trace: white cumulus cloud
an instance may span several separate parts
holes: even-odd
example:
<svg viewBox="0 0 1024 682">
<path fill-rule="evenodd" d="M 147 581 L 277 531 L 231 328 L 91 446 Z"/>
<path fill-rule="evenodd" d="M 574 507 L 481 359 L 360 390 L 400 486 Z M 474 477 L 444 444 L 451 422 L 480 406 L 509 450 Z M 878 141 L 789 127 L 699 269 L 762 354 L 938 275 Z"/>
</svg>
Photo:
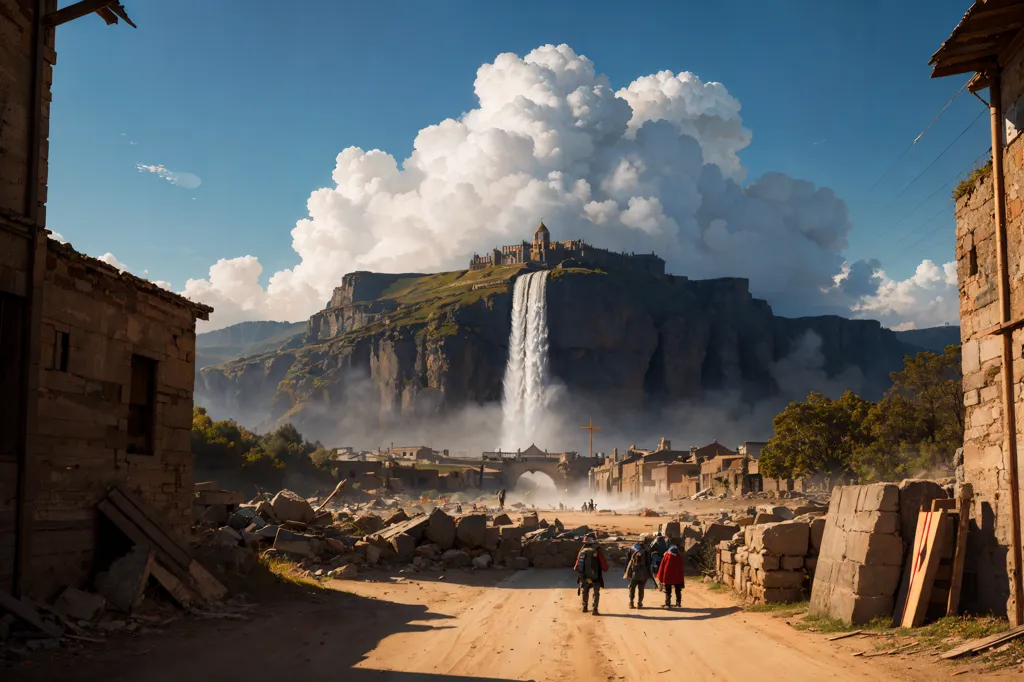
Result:
<svg viewBox="0 0 1024 682">
<path fill-rule="evenodd" d="M 169 169 L 162 165 L 148 165 L 137 162 L 136 169 L 140 172 L 150 173 L 162 178 L 174 185 L 182 187 L 186 189 L 197 189 L 202 183 L 201 178 L 195 174 L 184 172 L 177 172 Z"/>
<path fill-rule="evenodd" d="M 768 299 L 777 313 L 790 315 L 874 310 L 865 299 L 885 287 L 885 277 L 874 278 L 875 264 L 847 264 L 843 256 L 851 226 L 846 205 L 832 190 L 777 173 L 769 173 L 746 185 L 739 154 L 751 141 L 751 133 L 743 124 L 740 104 L 721 83 L 705 82 L 692 73 L 663 71 L 637 79 L 617 91 L 591 61 L 566 45 L 546 45 L 522 57 L 507 52 L 479 68 L 474 82 L 477 108 L 420 130 L 409 155 L 400 161 L 385 151 L 347 147 L 336 156 L 331 186 L 313 191 L 307 202 L 308 215 L 290 231 L 298 263 L 260 282 L 263 268 L 255 255 L 219 259 L 206 278 L 188 280 L 183 293 L 215 307 L 213 327 L 248 319 L 300 319 L 323 307 L 345 273 L 357 270 L 397 272 L 464 268 L 472 253 L 530 238 L 535 225 L 543 218 L 556 240 L 582 238 L 599 247 L 634 252 L 656 252 L 667 260 L 669 272 L 696 278 L 731 276 L 750 278 L 753 295 Z M 171 172 L 161 166 L 138 167 L 166 178 Z"/>
<path fill-rule="evenodd" d="M 956 263 L 952 262 L 939 265 L 930 260 L 924 260 L 917 268 L 913 275 L 903 280 L 894 280 L 879 268 L 872 276 L 877 282 L 877 289 L 875 293 L 864 297 L 853 306 L 858 316 L 872 317 L 895 329 L 925 328 L 959 320 L 959 298 Z"/>
</svg>

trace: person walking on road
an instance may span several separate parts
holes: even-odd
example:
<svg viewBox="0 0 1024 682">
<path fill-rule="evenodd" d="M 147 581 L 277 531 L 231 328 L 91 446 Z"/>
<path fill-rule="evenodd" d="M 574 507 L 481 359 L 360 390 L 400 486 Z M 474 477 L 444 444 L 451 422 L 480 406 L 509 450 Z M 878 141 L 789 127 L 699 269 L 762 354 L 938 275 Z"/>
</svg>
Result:
<svg viewBox="0 0 1024 682">
<path fill-rule="evenodd" d="M 603 552 L 598 545 L 594 535 L 587 535 L 584 540 L 584 547 L 580 550 L 574 567 L 578 577 L 579 592 L 582 592 L 582 609 L 584 613 L 588 612 L 588 604 L 591 591 L 593 590 L 592 615 L 599 615 L 600 590 L 604 587 L 603 573 L 608 570 L 608 564 Z"/>
<path fill-rule="evenodd" d="M 684 558 L 676 545 L 671 545 L 662 558 L 657 573 L 657 581 L 663 586 L 665 593 L 665 608 L 671 608 L 671 597 L 673 590 L 675 593 L 675 607 L 681 607 L 681 592 L 685 585 L 684 570 Z"/>
<path fill-rule="evenodd" d="M 644 595 L 647 581 L 653 576 L 650 553 L 647 547 L 648 537 L 645 533 L 640 538 L 639 542 L 632 546 L 626 566 L 624 578 L 629 580 L 629 609 L 643 608 Z M 638 597 L 635 606 L 633 601 Z"/>
</svg>

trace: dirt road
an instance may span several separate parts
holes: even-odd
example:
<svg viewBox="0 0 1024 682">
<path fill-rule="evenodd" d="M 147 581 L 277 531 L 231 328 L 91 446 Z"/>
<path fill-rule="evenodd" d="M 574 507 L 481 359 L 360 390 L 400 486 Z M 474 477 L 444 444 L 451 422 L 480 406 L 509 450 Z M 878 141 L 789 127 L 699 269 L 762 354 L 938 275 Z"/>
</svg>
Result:
<svg viewBox="0 0 1024 682">
<path fill-rule="evenodd" d="M 757 681 L 830 680 L 850 681 L 929 680 L 948 676 L 953 668 L 934 663 L 932 657 L 852 657 L 852 652 L 867 645 L 847 641 L 829 642 L 819 635 L 799 632 L 771 615 L 741 611 L 730 596 L 711 592 L 698 583 L 685 590 L 683 609 L 628 611 L 623 583 L 614 570 L 602 599 L 602 616 L 581 614 L 572 574 L 563 570 L 517 572 L 453 572 L 442 579 L 358 581 L 333 584 L 349 594 L 329 590 L 312 594 L 308 590 L 259 608 L 248 622 L 180 622 L 166 630 L 93 646 L 76 656 L 0 671 L 3 680 L 39 680 L 132 682 L 229 681 L 284 681 L 409 682 L 651 680 L 672 679 Z M 659 594 L 649 593 L 646 606 L 657 607 Z M 968 674 L 958 679 L 982 679 Z"/>
</svg>

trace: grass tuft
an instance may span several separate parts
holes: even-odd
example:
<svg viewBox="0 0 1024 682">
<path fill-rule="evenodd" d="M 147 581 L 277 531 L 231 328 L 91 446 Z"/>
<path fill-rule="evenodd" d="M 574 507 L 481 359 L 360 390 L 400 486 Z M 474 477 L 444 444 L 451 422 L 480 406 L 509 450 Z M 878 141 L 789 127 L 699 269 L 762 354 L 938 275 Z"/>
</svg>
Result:
<svg viewBox="0 0 1024 682">
<path fill-rule="evenodd" d="M 752 604 L 745 607 L 745 611 L 757 613 L 770 613 L 785 617 L 789 617 L 799 615 L 807 612 L 809 605 L 809 601 L 802 601 L 800 602 L 779 602 Z"/>
<path fill-rule="evenodd" d="M 283 582 L 299 587 L 317 590 L 327 590 L 325 586 L 313 579 L 295 563 L 283 559 L 279 557 L 267 556 L 260 558 L 260 562 L 275 576 Z"/>
<path fill-rule="evenodd" d="M 982 179 L 989 176 L 992 170 L 992 164 L 990 159 L 986 164 L 976 169 L 965 179 L 956 186 L 953 191 L 953 198 L 955 201 L 970 195 L 979 184 Z"/>
</svg>

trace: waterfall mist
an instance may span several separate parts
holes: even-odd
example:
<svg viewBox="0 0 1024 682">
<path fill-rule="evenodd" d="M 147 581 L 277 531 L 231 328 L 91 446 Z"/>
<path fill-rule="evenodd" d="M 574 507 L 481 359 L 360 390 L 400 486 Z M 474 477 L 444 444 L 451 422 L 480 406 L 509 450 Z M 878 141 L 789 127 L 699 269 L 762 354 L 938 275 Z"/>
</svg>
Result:
<svg viewBox="0 0 1024 682">
<path fill-rule="evenodd" d="M 546 291 L 547 270 L 543 270 L 519 277 L 515 282 L 509 348 L 509 356 L 503 381 L 503 409 L 502 448 L 511 450 L 534 441 L 547 407 L 548 363 L 548 337 Z"/>
</svg>

